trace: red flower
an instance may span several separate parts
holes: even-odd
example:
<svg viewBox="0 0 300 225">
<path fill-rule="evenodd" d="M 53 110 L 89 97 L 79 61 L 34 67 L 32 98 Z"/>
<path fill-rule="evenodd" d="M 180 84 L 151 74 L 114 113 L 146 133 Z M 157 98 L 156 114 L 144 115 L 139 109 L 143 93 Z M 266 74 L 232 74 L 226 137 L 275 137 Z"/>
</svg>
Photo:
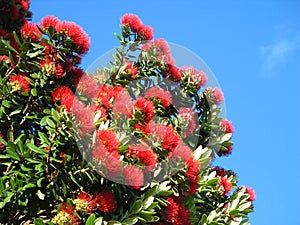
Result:
<svg viewBox="0 0 300 225">
<path fill-rule="evenodd" d="M 154 86 L 155 87 L 152 87 L 146 91 L 145 96 L 147 98 L 154 98 L 159 100 L 165 108 L 169 107 L 172 103 L 172 95 L 167 91 L 165 91 L 161 89 Z"/>
<path fill-rule="evenodd" d="M 108 152 L 114 152 L 112 151 L 118 152 L 119 147 L 120 143 L 115 132 L 111 130 L 99 130 L 97 133 L 97 137 L 98 137 L 100 142 L 104 145 Z"/>
<path fill-rule="evenodd" d="M 28 38 L 28 37 L 35 41 L 39 41 L 40 39 L 39 35 L 40 36 L 42 36 L 42 34 L 38 28 L 37 28 L 36 24 L 28 22 L 27 23 L 26 22 L 22 28 L 21 27 L 21 32 L 24 38 Z"/>
<path fill-rule="evenodd" d="M 24 11 L 28 11 L 30 2 L 29 0 L 17 0 L 14 2 L 21 4 L 22 8 L 23 6 Z"/>
<path fill-rule="evenodd" d="M 136 189 L 140 189 L 144 182 L 144 175 L 141 169 L 137 167 L 132 165 L 128 165 L 123 169 L 124 179 L 125 184 L 127 184 L 133 188 Z"/>
<path fill-rule="evenodd" d="M 60 163 L 65 164 L 67 159 L 67 155 L 63 152 L 61 152 L 59 156 L 62 160 L 62 162 Z"/>
<path fill-rule="evenodd" d="M 193 153 L 191 149 L 187 146 L 182 144 L 183 143 L 179 143 L 177 147 L 175 148 L 173 152 L 170 153 L 169 157 L 172 158 L 179 158 L 185 162 L 187 163 L 192 156 L 193 158 Z"/>
<path fill-rule="evenodd" d="M 214 88 L 208 87 L 207 89 L 206 87 L 205 94 L 208 99 L 209 99 L 212 104 L 222 104 L 220 103 L 224 100 L 224 96 L 222 91 L 218 88 Z"/>
<path fill-rule="evenodd" d="M 189 194 L 194 194 L 196 193 L 199 186 L 198 187 L 199 174 L 200 166 L 200 162 L 197 160 L 193 158 L 190 158 L 187 163 L 187 169 L 186 174 L 189 179 L 189 187 L 190 187 L 188 191 L 186 192 Z"/>
<path fill-rule="evenodd" d="M 4 55 L 0 55 L 0 62 L 3 61 L 7 64 L 10 64 L 11 62 L 10 58 L 8 56 Z"/>
<path fill-rule="evenodd" d="M 14 90 L 19 91 L 25 92 L 29 92 L 31 88 L 30 87 L 30 83 L 28 79 L 23 75 L 12 75 L 14 76 L 10 76 L 10 84 Z"/>
<path fill-rule="evenodd" d="M 222 187 L 223 191 L 224 191 L 223 194 L 224 195 L 228 194 L 231 190 L 232 189 L 232 185 L 230 181 L 229 181 L 227 176 L 221 176 L 223 177 L 219 177 L 219 187 Z"/>
<path fill-rule="evenodd" d="M 15 5 L 14 4 L 11 8 L 11 18 L 14 20 L 18 19 L 19 15 L 20 17 L 20 12 L 17 6 Z"/>
<path fill-rule="evenodd" d="M 221 124 L 221 126 L 225 132 L 226 133 L 233 133 L 234 129 L 234 128 L 231 123 L 232 122 L 226 119 L 222 119 Z"/>
<path fill-rule="evenodd" d="M 128 74 L 131 74 L 131 78 L 134 79 L 136 78 L 138 72 L 138 68 L 134 65 L 134 62 L 128 61 L 124 64 L 126 64 L 125 72 Z"/>
<path fill-rule="evenodd" d="M 129 26 L 132 30 L 137 32 L 141 30 L 143 26 L 143 24 L 139 17 L 137 15 L 131 14 L 125 14 L 120 20 L 121 24 L 124 26 Z"/>
<path fill-rule="evenodd" d="M 79 211 L 90 213 L 96 210 L 96 202 L 94 198 L 93 200 L 93 196 L 89 194 L 84 192 L 80 192 L 80 193 L 77 198 L 78 199 L 74 199 L 73 202 L 75 205 L 76 210 Z"/>
<path fill-rule="evenodd" d="M 222 152 L 223 155 L 227 156 L 231 154 L 233 149 L 233 146 L 227 146 L 227 148 L 226 146 L 227 150 Z"/>
<path fill-rule="evenodd" d="M 146 99 L 142 97 L 139 97 L 134 103 L 134 107 L 138 110 L 140 110 L 143 114 L 143 118 L 146 123 L 150 121 L 154 116 L 154 112 L 155 108 L 153 102 Z"/>
<path fill-rule="evenodd" d="M 130 114 L 130 109 L 132 108 L 132 104 L 130 96 L 126 89 L 124 89 L 117 95 L 115 95 L 114 100 L 113 108 L 113 112 L 116 118 L 117 117 L 120 115 L 125 115 L 128 117 Z"/>
<path fill-rule="evenodd" d="M 0 140 L 0 150 L 4 149 L 5 147 L 5 146 Z M 5 138 L 1 131 L 0 132 L 0 136 L 3 140 Z"/>
<path fill-rule="evenodd" d="M 185 136 L 189 135 L 193 133 L 196 127 L 195 120 L 196 120 L 195 115 L 194 109 L 181 107 L 179 110 L 179 116 L 182 120 L 183 124 L 183 132 Z"/>
<path fill-rule="evenodd" d="M 101 143 L 98 143 L 94 148 L 92 152 L 92 155 L 93 159 L 97 160 L 97 162 L 102 168 L 100 169 L 104 170 L 102 172 L 109 178 L 113 178 L 117 176 L 121 171 L 122 167 L 122 165 L 120 161 L 120 157 L 118 153 L 116 152 L 108 152 L 108 151 L 105 146 Z"/>
<path fill-rule="evenodd" d="M 147 173 L 148 172 L 152 172 L 155 166 L 158 162 L 158 158 L 155 152 L 147 146 L 143 144 L 139 144 L 135 146 L 130 146 L 127 151 L 126 156 L 128 158 L 135 158 L 135 157 L 140 160 L 145 164 Z"/>
<path fill-rule="evenodd" d="M 61 207 L 59 212 L 58 213 L 52 220 L 53 223 L 57 224 L 72 225 L 76 225 L 80 224 L 79 220 L 81 220 L 74 214 L 75 212 L 75 207 L 74 207 L 70 205 L 66 205 L 66 203 L 63 203 L 62 207 Z"/>
<path fill-rule="evenodd" d="M 51 96 L 52 94 L 52 101 L 55 102 L 60 101 L 62 106 L 65 106 L 68 112 L 69 111 L 70 113 L 75 97 L 72 91 L 69 87 L 65 86 L 61 86 L 52 91 Z"/>
<path fill-rule="evenodd" d="M 100 87 L 95 79 L 85 74 L 81 74 L 80 72 L 79 77 L 75 77 L 77 78 L 76 87 L 77 88 L 76 91 L 82 93 L 87 97 L 92 99 L 96 99 L 97 98 L 97 94 L 99 91 L 99 89 Z"/>
<path fill-rule="evenodd" d="M 182 202 L 181 198 L 173 196 L 168 196 L 170 197 L 166 197 L 166 199 L 168 202 L 168 204 L 165 210 L 165 213 L 164 220 L 172 224 L 173 225 L 191 225 L 190 217 L 190 213 L 188 209 L 182 204 Z"/>
<path fill-rule="evenodd" d="M 188 76 L 193 84 L 195 85 L 197 89 L 199 89 L 204 86 L 205 86 L 207 81 L 207 77 L 204 72 L 196 70 L 195 68 L 191 67 L 182 67 L 180 70 L 181 75 L 182 73 L 182 77 L 184 77 Z"/>
<path fill-rule="evenodd" d="M 64 76 L 65 72 L 62 66 L 54 61 L 51 57 L 47 56 L 42 60 L 40 62 L 40 66 L 44 72 L 45 71 L 48 74 L 53 75 L 57 78 L 60 78 Z M 45 52 L 47 51 L 46 49 Z"/>
<path fill-rule="evenodd" d="M 250 187 L 246 187 L 246 192 L 249 196 L 248 200 L 250 201 L 254 201 L 256 198 L 256 194 L 254 190 L 255 189 L 253 189 Z"/>
<path fill-rule="evenodd" d="M 95 194 L 95 202 L 99 210 L 106 213 L 113 212 L 116 208 L 116 206 L 115 197 L 113 193 L 109 191 L 102 191 L 100 192 Z"/>
<path fill-rule="evenodd" d="M 155 51 L 158 55 L 156 56 L 158 60 L 161 60 L 165 63 L 163 64 L 171 65 L 175 65 L 175 62 L 171 55 L 170 47 L 169 46 L 165 40 L 161 38 L 162 39 L 157 39 L 153 40 L 149 43 L 144 44 L 141 48 L 145 51 L 149 51 L 151 49 L 155 50 Z"/>
<path fill-rule="evenodd" d="M 181 139 L 179 135 L 176 132 L 173 127 L 169 125 L 166 130 L 166 133 L 163 139 L 161 147 L 172 152 L 173 152 L 181 141 Z"/>
<path fill-rule="evenodd" d="M 214 167 L 213 170 L 216 171 L 217 176 L 218 176 L 222 177 L 226 175 L 226 172 L 224 168 L 218 167 Z"/>
<path fill-rule="evenodd" d="M 102 106 L 106 109 L 111 109 L 113 100 L 115 94 L 114 89 L 113 87 L 109 85 L 104 84 L 100 86 L 98 93 L 96 105 L 98 105 Z"/>
<path fill-rule="evenodd" d="M 139 31 L 139 35 L 143 36 L 144 40 L 151 40 L 153 38 L 154 32 L 152 27 L 150 26 L 142 26 L 142 27 Z"/>
<path fill-rule="evenodd" d="M 179 67 L 174 66 L 176 65 L 170 64 L 168 66 L 168 71 L 167 71 L 168 73 L 171 77 L 172 78 L 176 81 L 180 81 L 181 79 L 181 74 L 178 68 Z"/>
<path fill-rule="evenodd" d="M 55 30 L 56 25 L 57 27 L 60 22 L 60 20 L 56 17 L 51 15 L 47 15 L 49 16 L 44 17 L 41 22 L 41 27 L 45 29 L 48 29 L 51 25 Z"/>
<path fill-rule="evenodd" d="M 76 46 L 79 48 L 79 53 L 82 54 L 86 53 L 89 50 L 90 46 L 90 39 L 89 37 L 81 27 L 76 24 L 72 22 L 66 21 L 62 21 L 64 22 L 59 23 L 56 27 L 57 32 L 65 34 L 71 38 Z"/>
<path fill-rule="evenodd" d="M 84 136 L 88 134 L 91 134 L 95 128 L 94 121 L 94 112 L 91 108 L 87 107 L 84 106 L 86 105 L 82 103 L 76 98 L 75 97 L 73 103 L 72 108 L 72 112 L 74 115 L 78 124 L 79 128 L 78 132 L 80 136 Z"/>
</svg>

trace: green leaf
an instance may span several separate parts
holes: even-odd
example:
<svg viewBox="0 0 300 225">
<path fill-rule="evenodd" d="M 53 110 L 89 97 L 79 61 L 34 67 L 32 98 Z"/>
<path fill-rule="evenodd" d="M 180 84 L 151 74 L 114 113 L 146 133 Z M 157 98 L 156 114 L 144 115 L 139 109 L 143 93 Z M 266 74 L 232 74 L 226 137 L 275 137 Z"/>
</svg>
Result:
<svg viewBox="0 0 300 225">
<path fill-rule="evenodd" d="M 50 143 L 46 135 L 46 134 L 43 133 L 39 131 L 38 132 L 39 137 L 43 144 L 45 144 L 49 146 L 50 144 Z"/>
<path fill-rule="evenodd" d="M 37 96 L 37 90 L 38 89 L 34 88 L 32 90 L 31 88 L 31 93 L 33 96 Z"/>
<path fill-rule="evenodd" d="M 142 206 L 142 200 L 140 199 L 136 201 L 133 206 L 132 211 L 134 213 L 140 212 L 141 211 L 143 207 Z"/>
<path fill-rule="evenodd" d="M 27 147 L 34 152 L 45 155 L 48 155 L 48 152 L 45 150 L 38 147 L 31 143 L 29 143 L 28 142 Z"/>
<path fill-rule="evenodd" d="M 9 194 L 4 198 L 4 200 L 0 202 L 0 209 L 2 209 L 9 201 L 10 203 L 10 199 L 13 197 L 14 193 L 10 192 L 5 192 Z"/>
<path fill-rule="evenodd" d="M 131 225 L 136 224 L 138 221 L 138 217 L 130 217 L 132 218 L 128 218 L 123 221 L 122 220 L 122 224 Z"/>
<path fill-rule="evenodd" d="M 3 100 L 2 103 L 3 106 L 7 108 L 10 108 L 11 106 L 11 102 L 10 102 L 7 100 Z"/>
<path fill-rule="evenodd" d="M 9 155 L 11 159 L 15 160 L 20 161 L 20 159 L 18 153 L 16 151 L 16 147 L 12 142 L 8 142 L 6 150 L 7 150 L 7 155 Z"/>
<path fill-rule="evenodd" d="M 44 225 L 46 224 L 42 221 L 43 220 L 38 218 L 34 220 L 34 225 Z"/>
<path fill-rule="evenodd" d="M 46 122 L 50 127 L 55 128 L 56 126 L 56 125 L 49 117 L 48 119 L 47 117 Z"/>
<path fill-rule="evenodd" d="M 151 207 L 149 206 L 153 203 L 154 199 L 154 196 L 151 196 L 149 197 L 145 200 L 143 202 L 143 209 L 147 209 L 149 207 Z"/>
<path fill-rule="evenodd" d="M 96 220 L 95 214 L 91 214 L 88 218 L 85 224 L 86 225 L 95 225 L 95 218 Z"/>
<path fill-rule="evenodd" d="M 39 199 L 44 200 L 45 198 L 45 194 L 43 194 L 39 189 L 36 194 L 37 195 Z"/>
<path fill-rule="evenodd" d="M 33 183 L 28 183 L 23 187 L 23 191 L 24 190 L 31 188 L 35 188 L 37 186 Z"/>
<path fill-rule="evenodd" d="M 18 54 L 18 51 L 10 45 L 8 41 L 2 39 L 1 41 L 3 42 L 6 48 L 8 48 L 8 50 L 12 51 L 17 54 Z"/>
</svg>

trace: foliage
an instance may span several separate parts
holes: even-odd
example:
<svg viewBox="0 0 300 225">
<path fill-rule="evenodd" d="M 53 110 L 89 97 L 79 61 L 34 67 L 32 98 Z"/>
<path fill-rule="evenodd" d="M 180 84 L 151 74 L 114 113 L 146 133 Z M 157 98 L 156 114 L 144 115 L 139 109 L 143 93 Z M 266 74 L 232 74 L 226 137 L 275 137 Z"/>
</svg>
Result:
<svg viewBox="0 0 300 225">
<path fill-rule="evenodd" d="M 167 43 L 162 39 L 152 39 L 153 31 L 151 27 L 143 25 L 137 16 L 128 14 L 121 18 L 121 35 L 115 34 L 121 45 L 113 56 L 114 60 L 109 68 L 98 69 L 96 76 L 85 74 L 79 67 L 81 57 L 86 53 L 89 47 L 89 38 L 79 26 L 71 22 L 61 21 L 52 16 L 46 16 L 39 25 L 23 21 L 30 15 L 24 1 L 11 1 L 11 7 L 17 6 L 21 13 L 20 23 L 12 23 L 16 19 L 9 14 L 6 8 L 1 8 L 5 13 L 6 25 L 1 24 L 0 69 L 0 223 L 5 224 L 119 224 L 205 224 L 209 225 L 224 224 L 248 224 L 248 215 L 253 209 L 254 191 L 250 188 L 238 187 L 235 173 L 209 165 L 214 157 L 231 154 L 232 144 L 231 140 L 233 129 L 230 121 L 221 118 L 219 105 L 223 98 L 222 92 L 216 88 L 204 88 L 207 76 L 192 67 L 177 68 Z"/>
</svg>

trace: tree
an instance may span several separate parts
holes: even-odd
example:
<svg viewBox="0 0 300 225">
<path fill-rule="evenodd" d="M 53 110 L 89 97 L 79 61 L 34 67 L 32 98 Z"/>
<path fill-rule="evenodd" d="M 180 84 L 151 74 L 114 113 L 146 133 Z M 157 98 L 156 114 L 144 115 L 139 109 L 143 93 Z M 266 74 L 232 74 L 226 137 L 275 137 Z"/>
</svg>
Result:
<svg viewBox="0 0 300 225">
<path fill-rule="evenodd" d="M 94 76 L 87 74 L 79 67 L 81 57 L 88 52 L 90 41 L 88 36 L 76 23 L 60 20 L 53 16 L 47 16 L 38 24 L 27 22 L 31 14 L 28 10 L 29 0 L 1 1 L 0 46 L 0 102 L 0 222 L 4 224 L 182 224 L 248 224 L 248 213 L 252 212 L 255 193 L 251 188 L 237 185 L 237 177 L 235 173 L 210 164 L 214 157 L 231 154 L 232 148 L 231 137 L 234 129 L 230 121 L 219 116 L 223 93 L 217 88 L 208 87 L 204 89 L 207 77 L 203 72 L 191 67 L 177 68 L 167 43 L 162 39 L 153 39 L 153 28 L 145 25 L 136 15 L 126 14 L 121 19 L 121 35 L 116 34 L 122 47 L 117 48 L 110 68 L 99 68 Z"/>
</svg>

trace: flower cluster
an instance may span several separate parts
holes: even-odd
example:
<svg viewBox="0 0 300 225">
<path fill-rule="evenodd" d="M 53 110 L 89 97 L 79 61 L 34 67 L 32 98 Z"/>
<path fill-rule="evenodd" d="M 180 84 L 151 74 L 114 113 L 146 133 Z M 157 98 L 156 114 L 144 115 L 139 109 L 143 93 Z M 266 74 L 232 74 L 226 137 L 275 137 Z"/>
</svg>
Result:
<svg viewBox="0 0 300 225">
<path fill-rule="evenodd" d="M 103 190 L 104 191 L 97 192 L 93 195 L 83 192 L 78 193 L 78 197 L 72 200 L 73 205 L 67 204 L 68 203 L 63 203 L 59 210 L 57 214 L 53 217 L 52 222 L 56 224 L 67 224 L 71 225 L 75 224 L 81 224 L 79 215 L 83 214 L 87 214 L 99 211 L 103 213 L 109 213 L 114 211 L 116 207 L 115 197 L 112 192 Z"/>
<path fill-rule="evenodd" d="M 2 187 L 0 191 L 0 223 L 7 224 L 115 224 L 161 224 L 174 225 L 205 224 L 227 224 L 247 220 L 247 215 L 253 208 L 255 193 L 251 187 L 238 187 L 236 174 L 218 167 L 209 166 L 214 157 L 231 154 L 233 144 L 231 140 L 234 129 L 230 121 L 220 117 L 220 105 L 224 98 L 222 91 L 217 88 L 206 87 L 207 76 L 202 71 L 190 66 L 177 67 L 169 46 L 164 39 L 153 39 L 153 28 L 144 25 L 137 15 L 127 14 L 121 18 L 121 36 L 116 34 L 121 44 L 108 68 L 98 69 L 94 76 L 84 72 L 79 66 L 82 57 L 90 48 L 90 40 L 82 28 L 72 22 L 62 21 L 53 16 L 47 16 L 37 24 L 25 21 L 29 0 L 15 0 L 4 6 L 0 2 L 1 19 L 4 14 L 11 13 L 9 28 L 0 20 L 0 34 L 5 40 L 0 47 L 0 87 L 1 99 L 0 122 L 0 171 Z"/>
<path fill-rule="evenodd" d="M 149 26 L 143 24 L 139 17 L 133 14 L 125 14 L 120 20 L 122 25 L 126 27 L 136 33 L 140 36 L 141 36 L 143 40 L 151 40 L 153 37 L 153 28 Z"/>
</svg>

